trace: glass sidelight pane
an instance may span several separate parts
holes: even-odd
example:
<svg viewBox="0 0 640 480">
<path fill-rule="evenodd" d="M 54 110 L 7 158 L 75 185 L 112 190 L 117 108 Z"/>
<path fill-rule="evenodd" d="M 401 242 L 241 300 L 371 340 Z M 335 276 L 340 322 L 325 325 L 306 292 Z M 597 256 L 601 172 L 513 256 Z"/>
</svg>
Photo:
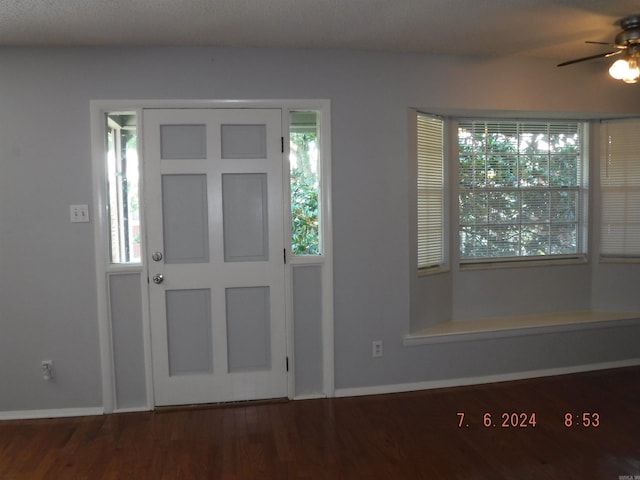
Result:
<svg viewBox="0 0 640 480">
<path fill-rule="evenodd" d="M 105 127 L 107 151 L 108 211 L 110 259 L 111 263 L 118 264 L 141 263 L 141 224 L 139 206 L 139 172 L 140 168 L 137 147 L 137 123 L 136 114 L 132 112 L 107 113 Z"/>
<path fill-rule="evenodd" d="M 211 330 L 211 294 L 209 289 L 196 289 L 192 290 L 166 290 L 166 307 L 167 329 L 169 356 L 169 376 L 198 373 L 209 373 L 213 372 Z"/>
<path fill-rule="evenodd" d="M 205 125 L 160 125 L 161 149 L 161 158 L 166 160 L 181 159 L 206 159 L 206 130 Z"/>
<path fill-rule="evenodd" d="M 263 173 L 254 174 L 222 174 L 222 183 L 224 240 L 224 257 L 226 262 L 259 261 L 268 261 L 268 221 L 267 198 L 267 175 Z"/>
<path fill-rule="evenodd" d="M 227 288 L 226 294 L 228 366 L 230 373 L 271 369 L 271 340 L 269 287 L 263 287 L 249 287 Z"/>
<path fill-rule="evenodd" d="M 162 176 L 162 197 L 163 219 L 164 251 L 166 263 L 206 263 L 209 259 L 209 249 L 207 207 L 207 183 L 205 174 L 171 174 Z"/>
<path fill-rule="evenodd" d="M 320 184 L 321 180 L 320 171 L 320 148 L 319 113 L 314 111 L 295 111 L 290 113 L 290 130 L 289 147 L 291 210 L 291 250 L 294 255 L 321 255 Z"/>
<path fill-rule="evenodd" d="M 226 124 L 221 126 L 222 159 L 236 159 L 245 158 L 250 159 L 263 158 L 267 158 L 266 125 L 242 125 Z"/>
</svg>

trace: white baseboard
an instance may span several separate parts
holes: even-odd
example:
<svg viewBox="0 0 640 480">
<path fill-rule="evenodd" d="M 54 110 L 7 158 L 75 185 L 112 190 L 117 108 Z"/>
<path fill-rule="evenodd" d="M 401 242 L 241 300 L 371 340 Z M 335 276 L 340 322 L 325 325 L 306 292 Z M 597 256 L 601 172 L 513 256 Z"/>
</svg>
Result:
<svg viewBox="0 0 640 480">
<path fill-rule="evenodd" d="M 640 366 L 640 358 L 619 361 L 537 370 L 475 377 L 468 377 L 399 384 L 381 385 L 365 387 L 347 388 L 339 388 L 335 390 L 335 397 L 347 397 L 399 393 L 450 387 L 467 386 L 561 375 L 636 366 Z M 91 407 L 89 408 L 75 408 L 40 410 L 6 411 L 0 411 L 0 420 L 18 420 L 56 418 L 103 415 L 105 410 L 101 407 Z M 149 411 L 147 407 L 119 409 L 113 413 L 125 413 Z M 326 395 L 302 395 L 294 398 L 294 400 L 301 400 L 326 398 Z"/>
<path fill-rule="evenodd" d="M 627 360 L 547 369 L 474 377 L 470 377 L 429 381 L 411 383 L 349 388 L 338 388 L 335 392 L 335 397 L 346 397 L 397 393 L 451 387 L 476 385 L 526 379 L 561 375 L 635 366 L 640 366 L 640 358 Z"/>
<path fill-rule="evenodd" d="M 37 410 L 9 411 L 0 412 L 0 420 L 13 420 L 36 419 L 75 417 L 86 416 L 103 415 L 105 410 L 101 407 L 92 407 L 88 408 L 71 408 L 59 409 Z"/>
</svg>

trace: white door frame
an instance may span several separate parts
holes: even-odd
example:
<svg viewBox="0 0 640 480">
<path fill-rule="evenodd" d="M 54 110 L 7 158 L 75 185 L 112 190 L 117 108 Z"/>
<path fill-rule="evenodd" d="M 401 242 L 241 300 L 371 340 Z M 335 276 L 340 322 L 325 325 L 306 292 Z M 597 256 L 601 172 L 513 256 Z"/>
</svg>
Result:
<svg viewBox="0 0 640 480">
<path fill-rule="evenodd" d="M 323 391 L 318 397 L 333 397 L 335 392 L 334 359 L 332 212 L 331 203 L 331 144 L 330 101 L 314 99 L 306 100 L 94 100 L 90 104 L 93 178 L 93 211 L 98 315 L 104 413 L 146 410 L 154 408 L 149 306 L 146 242 L 142 245 L 142 264 L 128 265 L 110 264 L 109 257 L 106 173 L 104 129 L 104 118 L 106 113 L 121 112 L 136 112 L 138 124 L 138 150 L 142 153 L 142 110 L 149 108 L 282 108 L 282 135 L 287 138 L 289 131 L 289 112 L 310 110 L 319 112 L 321 132 L 321 183 L 322 255 L 311 257 L 298 257 L 288 256 L 285 270 L 286 280 L 285 288 L 287 349 L 291 367 L 288 376 L 288 398 L 295 398 L 294 372 L 295 366 L 294 349 L 292 267 L 306 265 L 322 265 L 322 303 Z M 147 397 L 146 405 L 128 409 L 119 408 L 116 401 L 116 389 L 113 346 L 108 287 L 110 275 L 140 273 L 145 375 L 145 382 Z M 284 142 L 285 158 L 283 172 L 284 198 L 289 198 L 288 142 Z M 285 222 L 285 245 L 290 252 L 290 222 Z M 290 203 L 284 201 L 285 219 L 290 217 Z M 145 216 L 142 210 L 142 239 L 145 235 Z M 144 181 L 141 177 L 141 197 Z"/>
</svg>

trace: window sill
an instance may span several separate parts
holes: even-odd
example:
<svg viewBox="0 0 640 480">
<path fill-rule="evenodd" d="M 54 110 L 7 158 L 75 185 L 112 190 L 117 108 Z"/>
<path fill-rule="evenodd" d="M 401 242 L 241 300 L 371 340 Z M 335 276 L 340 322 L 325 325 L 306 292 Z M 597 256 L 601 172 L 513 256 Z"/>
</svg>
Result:
<svg viewBox="0 0 640 480">
<path fill-rule="evenodd" d="M 478 261 L 460 262 L 460 271 L 469 270 L 500 269 L 513 268 L 545 267 L 550 266 L 583 265 L 587 264 L 588 260 L 586 256 L 576 256 L 557 258 L 545 258 L 502 260 Z"/>
<path fill-rule="evenodd" d="M 447 273 L 451 271 L 450 267 L 446 266 L 440 266 L 436 267 L 420 269 L 419 268 L 417 275 L 419 277 L 425 277 L 440 274 Z"/>
<path fill-rule="evenodd" d="M 507 317 L 499 317 L 474 320 L 451 321 L 442 323 L 405 336 L 404 341 L 404 346 L 415 346 L 431 344 L 478 340 L 542 334 L 634 325 L 640 325 L 640 312 L 613 312 L 591 311 L 577 311 L 573 312 L 547 313 Z"/>
<path fill-rule="evenodd" d="M 315 265 L 322 264 L 326 263 L 326 255 L 295 255 L 288 252 L 287 255 L 287 263 L 293 265 Z"/>
<path fill-rule="evenodd" d="M 117 273 L 121 274 L 132 273 L 141 273 L 144 269 L 144 265 L 141 263 L 109 263 L 105 269 L 107 273 Z"/>
<path fill-rule="evenodd" d="M 640 264 L 640 257 L 600 257 L 600 263 L 613 264 Z"/>
</svg>

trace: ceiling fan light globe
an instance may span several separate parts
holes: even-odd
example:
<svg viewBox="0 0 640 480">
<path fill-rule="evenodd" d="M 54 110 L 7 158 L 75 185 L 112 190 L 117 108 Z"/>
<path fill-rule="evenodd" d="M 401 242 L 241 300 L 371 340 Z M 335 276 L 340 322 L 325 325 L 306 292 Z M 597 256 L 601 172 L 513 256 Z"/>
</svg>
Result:
<svg viewBox="0 0 640 480">
<path fill-rule="evenodd" d="M 636 58 L 632 56 L 632 57 L 627 60 L 628 66 L 627 72 L 624 75 L 622 79 L 625 83 L 637 83 L 640 77 L 640 68 Z"/>
<path fill-rule="evenodd" d="M 627 74 L 629 70 L 629 65 L 625 59 L 619 59 L 612 64 L 609 70 L 609 73 L 612 78 L 619 80 L 623 79 Z"/>
</svg>

